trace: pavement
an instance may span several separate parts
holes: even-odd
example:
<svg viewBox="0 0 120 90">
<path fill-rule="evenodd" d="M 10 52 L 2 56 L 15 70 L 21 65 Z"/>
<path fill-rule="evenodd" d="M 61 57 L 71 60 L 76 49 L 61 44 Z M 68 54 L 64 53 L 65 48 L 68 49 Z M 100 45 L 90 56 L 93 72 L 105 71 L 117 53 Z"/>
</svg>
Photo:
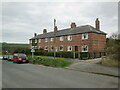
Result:
<svg viewBox="0 0 120 90">
<path fill-rule="evenodd" d="M 102 61 L 101 60 L 101 58 L 96 58 L 98 59 L 83 60 L 79 60 L 75 59 L 75 61 L 73 60 L 68 60 L 75 63 L 70 66 L 65 68 L 68 69 L 75 70 L 85 72 L 97 74 L 105 75 L 117 77 L 120 77 L 120 75 L 118 73 L 118 67 L 114 67 L 106 66 L 98 64 L 95 63 Z"/>
<path fill-rule="evenodd" d="M 61 68 L 57 68 L 49 67 L 41 65 L 27 64 L 18 64 L 2 60 L 2 88 L 109 88 L 118 88 L 118 78 L 116 77 L 111 77 L 103 75 L 89 73 L 72 70 Z"/>
</svg>

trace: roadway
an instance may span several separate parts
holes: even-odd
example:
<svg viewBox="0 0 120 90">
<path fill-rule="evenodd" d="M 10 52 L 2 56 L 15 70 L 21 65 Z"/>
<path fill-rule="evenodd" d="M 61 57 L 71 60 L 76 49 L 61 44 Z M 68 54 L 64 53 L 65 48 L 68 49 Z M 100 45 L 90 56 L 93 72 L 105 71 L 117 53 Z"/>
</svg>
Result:
<svg viewBox="0 0 120 90">
<path fill-rule="evenodd" d="M 26 64 L 17 64 L 7 61 L 3 61 L 5 60 L 1 61 L 2 63 L 0 66 L 2 65 L 2 86 L 4 88 L 118 88 L 118 78 L 114 77 L 89 73 L 77 71 L 65 69 L 63 68 L 58 68 L 48 67 L 40 65 Z"/>
</svg>

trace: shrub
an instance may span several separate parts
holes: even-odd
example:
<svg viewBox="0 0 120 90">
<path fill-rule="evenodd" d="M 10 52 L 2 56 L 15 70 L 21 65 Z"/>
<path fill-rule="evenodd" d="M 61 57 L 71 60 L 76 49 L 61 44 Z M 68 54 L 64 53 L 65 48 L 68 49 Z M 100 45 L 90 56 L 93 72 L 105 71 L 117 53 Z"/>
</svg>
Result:
<svg viewBox="0 0 120 90">
<path fill-rule="evenodd" d="M 73 58 L 73 52 L 68 52 L 62 51 L 60 52 L 56 52 L 56 57 L 60 57 L 69 58 Z"/>
<path fill-rule="evenodd" d="M 61 52 L 56 52 L 56 57 L 70 58 L 74 58 L 74 52 L 66 51 L 59 51 Z M 54 52 L 49 52 L 41 50 L 36 50 L 35 54 L 34 52 L 35 55 L 46 56 L 54 56 Z M 80 53 L 80 57 L 81 59 L 85 59 L 89 57 L 89 53 L 87 52 L 75 52 L 75 57 L 78 58 L 78 54 Z"/>
</svg>

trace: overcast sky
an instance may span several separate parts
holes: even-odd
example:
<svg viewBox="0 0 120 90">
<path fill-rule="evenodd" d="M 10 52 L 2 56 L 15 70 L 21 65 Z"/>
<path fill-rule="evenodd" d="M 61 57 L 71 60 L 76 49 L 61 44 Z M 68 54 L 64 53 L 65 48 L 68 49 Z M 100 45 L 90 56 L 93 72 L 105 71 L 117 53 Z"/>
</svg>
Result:
<svg viewBox="0 0 120 90">
<path fill-rule="evenodd" d="M 34 34 L 34 33 L 41 34 L 45 28 L 49 31 L 47 32 L 53 31 L 53 19 L 55 18 L 57 21 L 57 26 L 59 30 L 67 28 L 71 27 L 70 26 L 71 22 L 74 22 L 78 25 L 76 26 L 88 25 L 95 26 L 95 19 L 98 18 L 99 18 L 100 22 L 100 29 L 108 34 L 107 36 L 111 35 L 113 32 L 117 32 L 118 30 L 118 3 L 116 2 L 73 2 L 30 2 L 3 2 L 2 5 L 2 42 L 17 43 L 28 43 L 30 38 L 32 38 Z"/>
</svg>

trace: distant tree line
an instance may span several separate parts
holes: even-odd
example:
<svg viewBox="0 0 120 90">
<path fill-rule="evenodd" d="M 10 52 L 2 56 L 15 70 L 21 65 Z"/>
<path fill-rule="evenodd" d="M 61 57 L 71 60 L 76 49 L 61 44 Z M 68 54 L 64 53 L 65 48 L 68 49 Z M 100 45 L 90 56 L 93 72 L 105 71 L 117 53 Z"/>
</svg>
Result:
<svg viewBox="0 0 120 90">
<path fill-rule="evenodd" d="M 19 53 L 23 53 L 30 54 L 30 51 L 29 44 L 12 44 L 6 43 L 2 43 L 2 54 L 8 54 Z M 6 53 L 6 51 L 7 51 L 7 52 Z"/>
</svg>

